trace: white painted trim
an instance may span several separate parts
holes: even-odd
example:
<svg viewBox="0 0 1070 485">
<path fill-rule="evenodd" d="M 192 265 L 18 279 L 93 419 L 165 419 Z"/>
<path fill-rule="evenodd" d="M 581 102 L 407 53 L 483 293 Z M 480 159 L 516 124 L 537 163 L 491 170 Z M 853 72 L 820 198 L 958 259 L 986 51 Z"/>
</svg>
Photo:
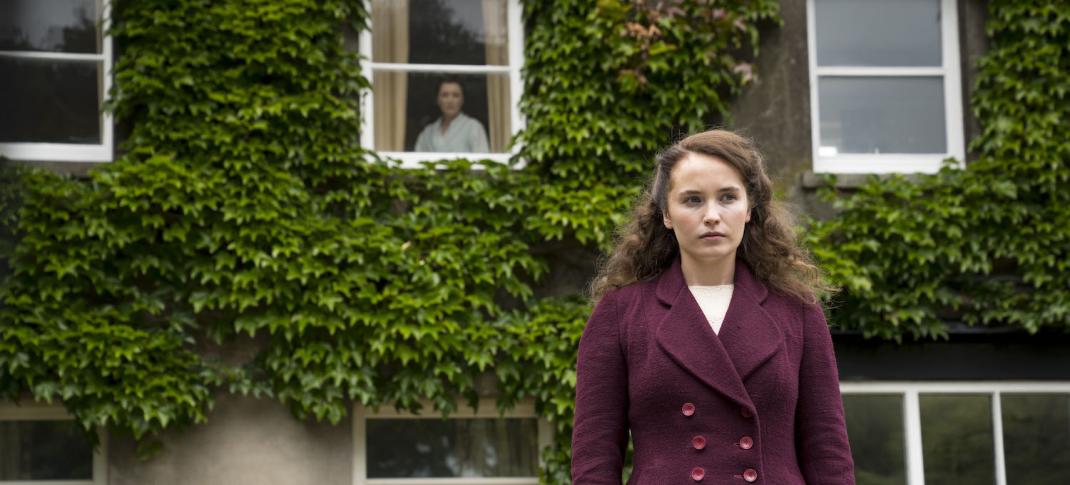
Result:
<svg viewBox="0 0 1070 485">
<path fill-rule="evenodd" d="M 359 53 L 362 59 L 362 75 L 372 83 L 374 92 L 374 73 L 380 71 L 403 72 L 438 72 L 480 74 L 508 74 L 511 103 L 511 138 L 516 136 L 526 125 L 526 120 L 520 111 L 520 103 L 523 93 L 524 33 L 520 0 L 506 0 L 508 65 L 468 65 L 391 63 L 373 62 L 372 29 L 371 0 L 365 0 L 365 10 L 369 12 L 368 27 L 359 34 Z M 519 147 L 514 145 L 509 152 L 497 153 L 386 152 L 377 152 L 381 157 L 399 160 L 401 168 L 419 168 L 421 162 L 457 159 L 493 161 L 507 165 L 511 158 L 519 153 Z M 374 151 L 374 94 L 369 92 L 362 96 L 361 105 L 362 114 L 361 145 Z M 520 169 L 527 165 L 522 159 L 513 168 Z"/>
<path fill-rule="evenodd" d="M 920 414 L 919 393 L 915 390 L 911 390 L 904 393 L 903 405 L 904 409 L 905 440 L 907 464 L 907 479 L 908 485 L 925 485 L 923 449 Z"/>
<path fill-rule="evenodd" d="M 0 156 L 19 161 L 86 162 L 109 162 L 113 159 L 114 131 L 112 115 L 105 111 L 103 105 L 109 100 L 109 92 L 112 85 L 113 50 L 111 35 L 107 35 L 110 25 L 111 0 L 98 0 L 101 18 L 100 34 L 102 39 L 102 54 L 35 53 L 25 52 L 17 53 L 9 52 L 3 53 L 9 57 L 16 57 L 74 61 L 92 61 L 101 63 L 100 76 L 102 77 L 99 110 L 101 133 L 101 143 L 97 144 L 32 143 L 20 142 L 0 143 Z"/>
<path fill-rule="evenodd" d="M 999 391 L 991 393 L 992 405 L 993 445 L 995 456 L 995 471 L 996 485 L 1007 485 L 1006 472 L 1002 415 L 1001 394 Z"/>
<path fill-rule="evenodd" d="M 353 449 L 352 485 L 490 485 L 494 484 L 509 485 L 538 485 L 538 477 L 462 477 L 440 478 L 367 478 L 367 419 L 443 419 L 442 414 L 434 410 L 431 401 L 422 400 L 422 412 L 412 413 L 397 410 L 391 405 L 384 405 L 376 411 L 359 403 L 354 404 L 352 429 Z M 550 443 L 552 436 L 548 421 L 537 417 L 533 400 L 525 400 L 516 404 L 513 409 L 503 415 L 498 411 L 496 400 L 489 398 L 480 398 L 477 410 L 464 404 L 449 414 L 448 419 L 537 419 L 537 443 L 538 463 L 542 463 L 541 449 Z"/>
<path fill-rule="evenodd" d="M 478 409 L 474 409 L 466 405 L 462 405 L 448 415 L 448 419 L 466 419 L 473 418 L 477 419 L 516 418 L 528 419 L 537 417 L 533 401 L 521 401 L 511 410 L 504 415 L 498 411 L 496 399 L 484 398 L 478 401 Z M 404 410 L 400 411 L 391 406 L 384 406 L 374 412 L 366 407 L 362 410 L 366 419 L 393 419 L 397 418 L 414 419 L 443 419 L 442 413 L 434 410 L 431 401 L 421 401 L 422 411 L 418 413 L 410 413 Z"/>
<path fill-rule="evenodd" d="M 966 156 L 961 84 L 961 73 L 957 5 L 957 0 L 942 0 L 941 18 L 942 52 L 943 65 L 945 70 L 944 85 L 946 127 L 947 131 L 945 138 L 949 155 L 964 162 Z"/>
<path fill-rule="evenodd" d="M 948 158 L 948 154 L 846 154 L 830 157 L 819 157 L 814 160 L 814 172 L 821 173 L 836 173 L 847 174 L 851 173 L 872 174 L 901 173 L 934 173 L 938 172 L 944 159 Z M 963 158 L 957 158 L 954 165 L 960 168 L 964 167 Z"/>
<path fill-rule="evenodd" d="M 875 76 L 885 77 L 908 76 L 912 77 L 925 76 L 931 77 L 940 76 L 944 76 L 946 69 L 942 67 L 856 67 L 834 66 L 822 67 L 818 66 L 815 73 L 819 76 L 856 77 L 860 76 L 864 77 Z"/>
<path fill-rule="evenodd" d="M 475 161 L 488 161 L 494 163 L 507 164 L 511 156 L 509 153 L 462 153 L 440 152 L 377 152 L 382 157 L 398 160 L 402 168 L 412 169 L 422 167 L 422 162 L 435 162 L 447 160 L 456 160 L 461 159 Z M 477 169 L 483 168 L 478 163 L 473 167 Z"/>
<path fill-rule="evenodd" d="M 820 139 L 820 102 L 818 98 L 818 79 L 816 53 L 816 24 L 814 0 L 806 0 L 806 10 L 808 58 L 808 73 L 810 97 L 810 107 L 811 151 L 813 171 L 817 173 L 835 171 L 822 166 L 822 159 L 819 155 Z"/>
<path fill-rule="evenodd" d="M 104 61 L 106 56 L 102 54 L 68 53 L 64 52 L 48 52 L 26 51 L 0 51 L 0 58 L 15 58 L 45 60 L 79 61 L 92 62 L 99 62 Z"/>
<path fill-rule="evenodd" d="M 455 478 L 427 478 L 405 479 L 371 479 L 367 480 L 367 485 L 485 485 L 537 485 L 539 482 L 537 477 L 528 478 L 526 477 L 459 477 Z"/>
<path fill-rule="evenodd" d="M 352 461 L 353 465 L 352 470 L 352 485 L 367 485 L 366 421 L 367 413 L 366 408 L 359 404 L 355 404 L 352 416 L 352 428 L 353 452 Z"/>
<path fill-rule="evenodd" d="M 362 64 L 362 76 L 371 84 L 374 78 L 371 66 L 373 57 L 372 42 L 373 16 L 371 12 L 372 7 L 371 0 L 364 0 L 364 9 L 368 16 L 366 20 L 367 28 L 359 33 L 358 42 L 359 46 L 358 50 Z M 370 89 L 361 94 L 361 146 L 374 149 L 374 122 L 373 118 L 374 112 L 374 96 L 373 92 L 374 86 Z"/>
<path fill-rule="evenodd" d="M 27 401 L 19 404 L 3 401 L 0 405 L 0 421 L 68 421 L 74 419 L 65 408 L 57 404 L 40 403 L 33 401 Z M 92 463 L 92 479 L 88 480 L 0 480 L 0 485 L 107 485 L 107 461 L 108 437 L 106 431 L 98 430 L 99 447 L 94 452 Z"/>
<path fill-rule="evenodd" d="M 941 33 L 942 67 L 896 67 L 818 66 L 816 40 L 815 0 L 806 0 L 809 79 L 810 84 L 811 132 L 813 168 L 814 173 L 935 173 L 940 169 L 943 159 L 950 157 L 957 159 L 956 167 L 965 168 L 965 146 L 958 33 L 958 21 L 956 0 L 941 0 Z M 943 83 L 946 153 L 930 155 L 872 154 L 854 154 L 831 156 L 820 155 L 820 102 L 818 94 L 818 83 L 821 76 L 879 76 L 886 77 L 909 76 L 942 76 Z"/>
<path fill-rule="evenodd" d="M 370 62 L 370 67 L 375 71 L 437 73 L 441 72 L 454 73 L 484 74 L 509 73 L 511 69 L 510 65 L 461 65 L 439 64 L 419 64 Z"/>
<path fill-rule="evenodd" d="M 994 392 L 1013 393 L 1070 393 L 1070 382 L 1060 381 L 1056 382 L 1038 381 L 953 381 L 949 382 L 933 381 L 899 381 L 859 382 L 845 381 L 840 384 L 841 393 L 846 394 L 892 393 L 899 394 L 906 392 L 941 393 L 990 393 Z"/>
</svg>

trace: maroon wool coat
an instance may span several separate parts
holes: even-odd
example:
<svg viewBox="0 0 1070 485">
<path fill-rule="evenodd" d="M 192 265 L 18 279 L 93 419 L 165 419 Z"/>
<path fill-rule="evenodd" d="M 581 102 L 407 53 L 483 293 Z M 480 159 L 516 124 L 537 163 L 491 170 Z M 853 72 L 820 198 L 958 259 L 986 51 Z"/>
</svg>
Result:
<svg viewBox="0 0 1070 485">
<path fill-rule="evenodd" d="M 719 334 L 715 334 L 686 285 L 678 260 L 655 280 L 640 282 L 608 292 L 594 308 L 579 344 L 573 445 L 572 478 L 575 485 L 620 484 L 624 452 L 630 430 L 634 445 L 633 470 L 629 484 L 644 485 L 756 483 L 774 485 L 855 484 L 831 337 L 821 307 L 768 291 L 742 260 L 737 259 L 733 294 Z"/>
</svg>

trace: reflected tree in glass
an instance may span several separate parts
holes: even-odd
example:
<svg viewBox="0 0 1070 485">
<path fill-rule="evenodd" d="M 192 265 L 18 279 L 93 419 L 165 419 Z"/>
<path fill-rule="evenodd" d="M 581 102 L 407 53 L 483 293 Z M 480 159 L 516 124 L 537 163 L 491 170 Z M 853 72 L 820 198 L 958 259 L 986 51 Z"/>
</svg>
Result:
<svg viewBox="0 0 1070 485">
<path fill-rule="evenodd" d="M 924 468 L 926 484 L 962 484 L 979 485 L 995 483 L 995 464 L 991 396 L 967 394 L 923 394 L 919 397 Z"/>
<path fill-rule="evenodd" d="M 1070 394 L 1011 394 L 1004 393 L 1001 397 L 1007 485 L 1061 485 L 1070 483 Z"/>
<path fill-rule="evenodd" d="M 901 395 L 890 395 L 870 394 L 848 395 L 844 394 L 843 398 L 848 433 L 855 466 L 856 484 L 861 485 L 906 485 L 903 399 Z"/>
</svg>

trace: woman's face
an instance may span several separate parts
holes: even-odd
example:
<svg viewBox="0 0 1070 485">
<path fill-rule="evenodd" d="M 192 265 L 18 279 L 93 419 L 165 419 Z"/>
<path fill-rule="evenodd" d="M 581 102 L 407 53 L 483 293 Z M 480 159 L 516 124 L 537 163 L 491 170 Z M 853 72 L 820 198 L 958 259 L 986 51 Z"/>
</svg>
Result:
<svg viewBox="0 0 1070 485">
<path fill-rule="evenodd" d="M 437 99 L 437 104 L 445 118 L 451 119 L 459 114 L 463 105 L 463 94 L 460 85 L 456 83 L 449 82 L 440 84 Z"/>
<path fill-rule="evenodd" d="M 689 261 L 691 267 L 712 267 L 735 258 L 736 250 L 742 239 L 746 223 L 750 220 L 750 209 L 745 187 L 740 175 L 731 165 L 719 158 L 697 153 L 690 153 L 675 165 L 670 174 L 667 210 L 663 220 L 665 226 L 674 232 L 680 248 L 682 258 Z"/>
</svg>

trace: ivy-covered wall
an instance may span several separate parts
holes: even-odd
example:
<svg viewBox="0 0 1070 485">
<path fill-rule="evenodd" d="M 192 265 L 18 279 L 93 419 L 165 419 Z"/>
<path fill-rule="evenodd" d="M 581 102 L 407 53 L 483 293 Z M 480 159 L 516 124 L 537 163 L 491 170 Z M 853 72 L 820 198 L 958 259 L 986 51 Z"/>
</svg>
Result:
<svg viewBox="0 0 1070 485">
<path fill-rule="evenodd" d="M 525 169 L 459 160 L 407 171 L 359 146 L 359 96 L 370 88 L 353 53 L 343 49 L 341 24 L 362 28 L 368 15 L 360 0 L 114 1 L 114 40 L 122 49 L 115 68 L 114 114 L 131 129 L 120 158 L 80 180 L 27 170 L 0 181 L 0 302 L 0 392 L 4 397 L 61 401 L 86 427 L 105 426 L 150 445 L 161 431 L 204 421 L 217 393 L 231 392 L 277 399 L 299 417 L 338 422 L 355 402 L 413 408 L 426 398 L 442 413 L 475 398 L 478 378 L 494 373 L 502 407 L 533 396 L 539 413 L 554 423 L 555 443 L 545 452 L 544 481 L 567 484 L 576 343 L 590 307 L 582 295 L 537 299 L 533 289 L 552 268 L 549 257 L 533 249 L 552 241 L 574 241 L 594 252 L 608 248 L 647 172 L 653 152 L 676 136 L 727 120 L 728 104 L 751 77 L 749 48 L 757 41 L 758 25 L 776 21 L 777 3 L 771 0 L 658 2 L 558 0 L 524 1 L 526 127 L 518 138 Z M 832 314 L 837 324 L 885 338 L 943 335 L 942 319 L 952 313 L 972 323 L 1065 327 L 1069 322 L 1068 141 L 1058 128 L 1068 114 L 1068 12 L 1058 1 L 991 3 L 992 52 L 984 58 L 974 107 L 985 130 L 973 146 L 984 156 L 967 170 L 947 170 L 915 184 L 896 179 L 869 185 L 854 197 L 839 197 L 841 216 L 816 224 L 807 238 L 834 280 L 845 287 Z M 247 337 L 264 342 L 254 360 L 235 364 L 197 350 Z"/>
</svg>

